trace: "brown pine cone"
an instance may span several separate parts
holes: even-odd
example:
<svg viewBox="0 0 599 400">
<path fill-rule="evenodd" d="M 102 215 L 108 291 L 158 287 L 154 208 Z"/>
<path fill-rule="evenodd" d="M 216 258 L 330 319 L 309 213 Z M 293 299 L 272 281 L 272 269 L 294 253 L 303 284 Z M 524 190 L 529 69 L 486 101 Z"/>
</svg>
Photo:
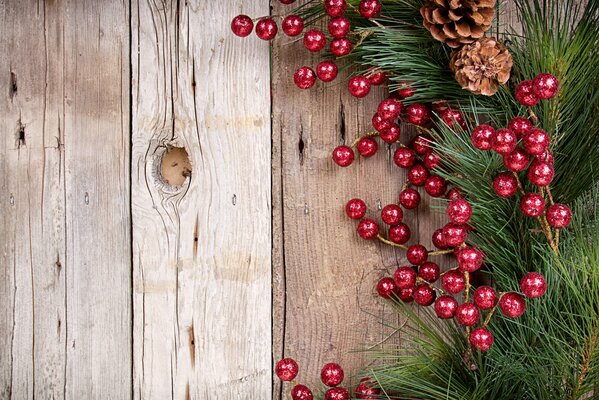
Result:
<svg viewBox="0 0 599 400">
<path fill-rule="evenodd" d="M 496 0 L 427 0 L 420 10 L 423 20 L 423 24 L 430 32 L 435 39 L 445 43 L 453 48 L 457 48 L 465 44 L 469 44 L 482 37 L 486 31 L 490 28 L 495 14 L 495 8 Z"/>
<path fill-rule="evenodd" d="M 453 51 L 450 62 L 450 68 L 455 73 L 455 77 L 458 83 L 465 89 L 477 94 L 482 94 L 488 96 L 495 94 L 498 89 L 498 84 L 505 84 L 509 79 L 512 66 L 512 56 L 504 45 L 492 37 L 484 37 L 471 44 L 463 46 L 461 49 Z"/>
</svg>

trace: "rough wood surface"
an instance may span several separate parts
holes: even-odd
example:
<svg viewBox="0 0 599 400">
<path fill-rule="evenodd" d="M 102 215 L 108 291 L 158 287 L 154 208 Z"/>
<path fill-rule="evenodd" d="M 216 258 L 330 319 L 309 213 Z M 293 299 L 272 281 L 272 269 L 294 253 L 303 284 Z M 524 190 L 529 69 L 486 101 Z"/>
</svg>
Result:
<svg viewBox="0 0 599 400">
<path fill-rule="evenodd" d="M 253 15 L 269 14 L 267 2 L 229 0 L 221 2 L 190 1 L 134 2 L 132 6 L 133 122 L 132 179 L 134 294 L 134 397 L 144 399 L 264 399 L 271 395 L 271 363 L 271 215 L 269 81 L 268 46 L 255 37 L 240 39 L 231 34 L 228 21 L 241 12 Z M 190 157 L 192 172 L 180 188 L 170 185 L 160 176 L 162 155 L 170 147 L 184 147 Z"/>
<path fill-rule="evenodd" d="M 3 196 L 0 205 L 0 304 L 0 395 L 1 399 L 82 399 L 122 399 L 131 396 L 131 285 L 129 191 L 129 66 L 128 4 L 115 1 L 56 1 L 52 2 L 0 1 L 0 144 L 0 176 Z"/>
</svg>

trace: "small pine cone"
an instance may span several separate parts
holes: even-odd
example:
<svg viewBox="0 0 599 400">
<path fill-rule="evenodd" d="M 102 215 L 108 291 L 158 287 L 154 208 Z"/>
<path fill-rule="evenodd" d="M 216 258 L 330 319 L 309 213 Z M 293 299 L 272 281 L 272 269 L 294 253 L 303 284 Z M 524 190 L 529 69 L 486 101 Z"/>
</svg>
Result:
<svg viewBox="0 0 599 400">
<path fill-rule="evenodd" d="M 484 37 L 471 44 L 465 46 L 458 50 L 453 50 L 450 62 L 450 68 L 455 73 L 455 77 L 457 81 L 463 88 L 476 94 L 480 94 L 488 96 L 494 95 L 498 89 L 498 84 L 505 84 L 509 79 L 512 66 L 512 56 L 504 45 L 492 37 Z"/>
<path fill-rule="evenodd" d="M 471 43 L 483 37 L 485 32 L 491 27 L 495 12 L 495 8 L 496 0 L 427 0 L 420 10 L 423 20 L 423 24 L 435 39 L 445 43 L 453 48 L 457 48 L 463 45 Z"/>
</svg>

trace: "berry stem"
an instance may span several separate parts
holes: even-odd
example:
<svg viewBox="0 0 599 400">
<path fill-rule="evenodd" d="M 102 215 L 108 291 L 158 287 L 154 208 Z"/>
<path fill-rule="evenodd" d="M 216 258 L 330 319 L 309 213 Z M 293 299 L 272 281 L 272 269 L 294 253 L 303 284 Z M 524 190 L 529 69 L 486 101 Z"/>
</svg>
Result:
<svg viewBox="0 0 599 400">
<path fill-rule="evenodd" d="M 469 272 L 465 271 L 464 273 L 465 285 L 465 302 L 468 303 L 469 301 L 470 283 L 469 276 Z"/>
<path fill-rule="evenodd" d="M 496 304 L 487 315 L 483 323 L 482 327 L 486 328 L 490 322 L 491 319 L 495 312 L 496 310 L 497 306 Z"/>
<path fill-rule="evenodd" d="M 546 189 L 547 193 L 550 203 L 550 205 L 554 205 L 555 204 L 554 201 L 549 185 L 548 187 L 547 185 Z"/>
<path fill-rule="evenodd" d="M 429 256 L 433 256 L 450 254 L 454 252 L 453 248 L 448 250 L 444 250 L 432 251 L 428 253 Z"/>
<path fill-rule="evenodd" d="M 401 248 L 405 250 L 409 249 L 408 248 L 407 246 L 395 243 L 385 238 L 379 234 L 378 233 L 377 237 L 380 241 L 388 245 Z"/>
<path fill-rule="evenodd" d="M 534 112 L 533 113 L 532 107 L 528 107 L 528 111 L 529 117 L 532 121 L 535 126 L 538 124 L 538 118 Z"/>
</svg>

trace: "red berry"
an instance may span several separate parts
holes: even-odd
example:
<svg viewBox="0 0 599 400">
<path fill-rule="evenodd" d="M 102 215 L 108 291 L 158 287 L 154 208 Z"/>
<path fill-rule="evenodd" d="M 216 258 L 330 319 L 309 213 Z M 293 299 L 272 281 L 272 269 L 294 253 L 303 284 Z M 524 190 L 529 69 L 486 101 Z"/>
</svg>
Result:
<svg viewBox="0 0 599 400">
<path fill-rule="evenodd" d="M 351 78 L 348 83 L 348 89 L 351 95 L 358 98 L 362 98 L 366 96 L 370 91 L 371 87 L 370 83 L 366 77 L 361 75 L 359 75 Z"/>
<path fill-rule="evenodd" d="M 348 201 L 345 208 L 346 213 L 349 218 L 356 220 L 363 218 L 365 215 L 367 210 L 367 206 L 363 200 L 355 198 Z"/>
<path fill-rule="evenodd" d="M 387 98 L 380 103 L 377 110 L 378 114 L 384 119 L 390 120 L 394 120 L 398 118 L 401 112 L 402 106 L 401 102 L 393 98 Z"/>
<path fill-rule="evenodd" d="M 482 150 L 490 150 L 492 147 L 492 139 L 495 134 L 495 130 L 492 126 L 486 125 L 479 125 L 472 131 L 471 138 L 472 143 L 475 148 Z"/>
<path fill-rule="evenodd" d="M 231 25 L 231 29 L 236 36 L 243 37 L 247 37 L 252 31 L 254 25 L 252 20 L 249 16 L 245 15 L 238 15 L 232 20 Z"/>
<path fill-rule="evenodd" d="M 411 184 L 415 186 L 423 186 L 429 176 L 428 170 L 421 164 L 416 164 L 408 170 L 408 179 Z"/>
<path fill-rule="evenodd" d="M 452 223 L 447 223 L 443 228 L 443 237 L 446 244 L 453 247 L 462 245 L 466 241 L 467 235 L 467 230 L 465 225 L 456 224 Z"/>
<path fill-rule="evenodd" d="M 488 310 L 492 308 L 496 305 L 497 301 L 497 295 L 495 291 L 492 287 L 488 286 L 480 286 L 475 290 L 473 298 L 475 305 L 479 308 L 483 310 Z"/>
<path fill-rule="evenodd" d="M 408 106 L 406 110 L 407 121 L 412 124 L 421 126 L 426 124 L 430 121 L 431 117 L 431 113 L 428 107 L 423 104 L 415 103 Z"/>
<path fill-rule="evenodd" d="M 446 291 L 451 294 L 457 294 L 464 290 L 465 286 L 465 280 L 464 275 L 457 270 L 449 270 L 442 276 L 441 280 L 442 284 L 442 288 Z"/>
<path fill-rule="evenodd" d="M 328 390 L 325 394 L 325 400 L 349 400 L 349 394 L 348 390 L 342 387 L 336 387 Z"/>
<path fill-rule="evenodd" d="M 548 150 L 546 150 L 546 151 L 539 155 L 534 156 L 536 160 L 540 161 L 544 161 L 549 163 L 550 164 L 554 164 L 554 157 L 552 153 Z"/>
<path fill-rule="evenodd" d="M 415 270 L 411 267 L 407 266 L 402 266 L 397 268 L 394 274 L 394 280 L 398 288 L 403 289 L 407 288 L 414 287 L 416 283 L 417 274 Z"/>
<path fill-rule="evenodd" d="M 400 128 L 398 124 L 392 123 L 387 129 L 383 130 L 380 134 L 381 139 L 390 144 L 394 143 L 398 141 L 400 137 Z"/>
<path fill-rule="evenodd" d="M 520 289 L 524 295 L 530 298 L 537 298 L 543 296 L 545 293 L 547 288 L 547 284 L 544 277 L 540 273 L 534 272 L 530 272 L 523 276 L 520 282 Z"/>
<path fill-rule="evenodd" d="M 529 130 L 533 128 L 532 124 L 528 118 L 519 116 L 512 118 L 508 124 L 508 129 L 515 133 L 518 138 L 520 138 L 527 134 Z"/>
<path fill-rule="evenodd" d="M 297 36 L 303 31 L 304 27 L 304 22 L 302 18 L 296 15 L 289 15 L 285 17 L 282 23 L 282 29 L 285 34 L 291 37 Z"/>
<path fill-rule="evenodd" d="M 317 66 L 316 70 L 316 74 L 321 81 L 325 82 L 330 82 L 334 80 L 337 76 L 338 72 L 338 66 L 332 61 L 327 60 L 320 62 Z"/>
<path fill-rule="evenodd" d="M 484 256 L 482 252 L 476 248 L 471 246 L 467 246 L 460 249 L 457 254 L 457 259 L 460 271 L 467 272 L 472 272 L 476 271 L 482 267 Z"/>
<path fill-rule="evenodd" d="M 517 193 L 518 187 L 517 179 L 512 174 L 508 172 L 504 172 L 496 176 L 493 181 L 493 189 L 496 194 L 507 199 Z"/>
<path fill-rule="evenodd" d="M 313 86 L 316 80 L 316 75 L 314 71 L 310 68 L 306 66 L 300 68 L 295 72 L 294 77 L 294 81 L 297 87 L 301 89 L 307 89 Z"/>
<path fill-rule="evenodd" d="M 256 34 L 260 39 L 268 41 L 274 38 L 277 34 L 278 30 L 277 26 L 274 20 L 270 18 L 261 18 L 256 25 Z"/>
<path fill-rule="evenodd" d="M 459 305 L 455 313 L 456 320 L 460 325 L 467 326 L 472 326 L 476 324 L 480 317 L 480 313 L 478 309 L 474 304 L 470 303 L 464 303 Z"/>
<path fill-rule="evenodd" d="M 456 200 L 462 198 L 462 196 L 460 188 L 456 187 L 454 187 L 447 192 L 446 198 L 450 200 Z"/>
<path fill-rule="evenodd" d="M 383 277 L 378 281 L 377 286 L 377 291 L 380 296 L 386 299 L 388 299 L 398 292 L 399 289 L 396 284 L 393 278 L 389 277 Z"/>
<path fill-rule="evenodd" d="M 539 155 L 543 153 L 548 149 L 549 145 L 550 139 L 547 133 L 541 129 L 536 128 L 529 130 L 529 132 L 522 137 L 522 144 L 524 148 L 529 154 L 534 155 Z"/>
<path fill-rule="evenodd" d="M 382 6 L 379 0 L 361 0 L 359 4 L 359 11 L 361 15 L 365 18 L 375 18 L 379 16 L 382 8 Z"/>
<path fill-rule="evenodd" d="M 347 7 L 346 0 L 324 0 L 324 7 L 325 11 L 329 16 L 334 17 L 339 17 L 343 15 Z"/>
<path fill-rule="evenodd" d="M 328 24 L 328 29 L 332 36 L 336 38 L 342 38 L 346 36 L 351 31 L 351 27 L 350 22 L 347 18 L 343 17 L 337 17 L 335 18 L 331 18 Z"/>
<path fill-rule="evenodd" d="M 524 313 L 526 308 L 526 304 L 525 300 L 523 296 L 517 293 L 513 292 L 508 292 L 501 297 L 499 301 L 499 306 L 503 314 L 511 318 L 516 318 L 520 316 Z"/>
<path fill-rule="evenodd" d="M 566 227 L 571 224 L 572 218 L 572 213 L 570 209 L 567 205 L 559 203 L 555 203 L 548 208 L 546 214 L 547 221 L 552 228 L 561 229 Z"/>
<path fill-rule="evenodd" d="M 422 265 L 427 261 L 428 257 L 428 250 L 423 245 L 417 244 L 409 246 L 406 252 L 406 256 L 408 261 L 412 264 L 417 265 Z"/>
<path fill-rule="evenodd" d="M 377 237 L 379 231 L 379 227 L 377 223 L 373 220 L 369 219 L 362 219 L 358 225 L 357 230 L 360 237 L 366 240 L 371 240 Z"/>
<path fill-rule="evenodd" d="M 426 262 L 418 269 L 418 276 L 423 279 L 431 283 L 437 281 L 440 276 L 440 269 L 437 263 L 431 262 Z"/>
<path fill-rule="evenodd" d="M 398 90 L 397 93 L 398 98 L 403 99 L 405 99 L 411 97 L 415 94 L 415 89 L 414 89 L 411 87 L 405 87 Z"/>
<path fill-rule="evenodd" d="M 373 156 L 377 152 L 378 146 L 377 142 L 373 139 L 369 137 L 364 137 L 359 140 L 356 147 L 360 155 L 367 158 Z"/>
<path fill-rule="evenodd" d="M 286 5 L 294 3 L 297 0 L 279 0 L 279 2 Z"/>
<path fill-rule="evenodd" d="M 368 77 L 369 80 L 371 84 L 376 86 L 381 85 L 386 82 L 387 78 L 387 76 L 384 72 L 380 71 L 378 71 Z"/>
<path fill-rule="evenodd" d="M 437 168 L 440 165 L 441 161 L 440 157 L 431 151 L 428 151 L 423 157 L 423 162 L 424 166 L 430 170 Z"/>
<path fill-rule="evenodd" d="M 493 344 L 494 338 L 492 334 L 489 330 L 484 327 L 478 327 L 474 329 L 470 334 L 469 341 L 471 345 L 475 350 L 479 350 L 482 352 L 488 351 Z"/>
<path fill-rule="evenodd" d="M 531 107 L 537 104 L 539 100 L 537 96 L 533 91 L 533 84 L 531 80 L 524 80 L 518 84 L 515 88 L 514 93 L 515 98 L 517 102 L 524 106 Z"/>
<path fill-rule="evenodd" d="M 341 368 L 339 364 L 335 363 L 328 363 L 323 366 L 321 373 L 321 379 L 323 383 L 327 386 L 332 387 L 339 385 L 343 381 L 344 375 L 343 369 Z"/>
<path fill-rule="evenodd" d="M 374 129 L 380 133 L 387 129 L 391 126 L 392 122 L 385 119 L 377 113 L 374 115 L 372 119 L 372 124 Z"/>
<path fill-rule="evenodd" d="M 460 198 L 455 200 L 450 201 L 446 209 L 446 214 L 452 223 L 457 224 L 463 224 L 467 223 L 470 219 L 472 215 L 472 208 L 470 204 L 465 200 Z"/>
<path fill-rule="evenodd" d="M 312 29 L 305 33 L 303 41 L 304 45 L 309 51 L 313 52 L 317 52 L 321 50 L 325 47 L 326 43 L 326 38 L 325 34 L 321 31 L 316 29 Z"/>
<path fill-rule="evenodd" d="M 431 305 L 435 301 L 436 295 L 435 291 L 427 284 L 420 284 L 414 289 L 413 296 L 415 302 L 423 306 L 427 306 Z"/>
<path fill-rule="evenodd" d="M 559 88 L 559 84 L 558 80 L 554 75 L 547 73 L 541 73 L 534 78 L 532 88 L 534 93 L 538 98 L 543 99 L 549 99 L 553 97 L 557 94 Z"/>
<path fill-rule="evenodd" d="M 336 38 L 331 41 L 330 46 L 330 50 L 333 55 L 337 57 L 341 57 L 346 55 L 350 53 L 352 49 L 352 45 L 350 40 L 346 38 Z"/>
<path fill-rule="evenodd" d="M 409 228 L 405 223 L 401 223 L 393 227 L 389 228 L 389 239 L 393 242 L 397 244 L 404 244 L 410 239 L 411 233 Z"/>
<path fill-rule="evenodd" d="M 294 379 L 297 375 L 299 369 L 298 365 L 294 359 L 290 358 L 285 358 L 277 362 L 275 369 L 276 375 L 283 381 L 290 381 Z"/>
<path fill-rule="evenodd" d="M 445 179 L 437 175 L 432 175 L 426 179 L 424 186 L 426 191 L 430 196 L 435 197 L 442 197 L 445 193 L 447 189 L 447 183 Z"/>
<path fill-rule="evenodd" d="M 441 250 L 445 250 L 448 248 L 447 244 L 446 244 L 443 236 L 443 232 L 442 228 L 435 230 L 432 237 L 432 239 L 433 245 L 437 248 Z"/>
<path fill-rule="evenodd" d="M 428 135 L 419 135 L 414 137 L 410 144 L 410 146 L 417 154 L 422 155 L 426 154 L 427 152 L 431 151 L 432 145 L 432 138 Z"/>
<path fill-rule="evenodd" d="M 363 378 L 357 386 L 355 390 L 356 398 L 366 400 L 374 400 L 379 399 L 380 389 L 373 387 L 370 383 L 370 378 Z"/>
<path fill-rule="evenodd" d="M 292 399 L 295 400 L 313 400 L 313 395 L 309 388 L 304 385 L 298 384 L 298 385 L 294 386 L 291 392 Z"/>
<path fill-rule="evenodd" d="M 434 308 L 437 316 L 442 319 L 448 319 L 453 318 L 458 308 L 458 304 L 457 300 L 453 297 L 448 295 L 443 295 L 438 298 L 435 302 Z"/>
<path fill-rule="evenodd" d="M 381 217 L 384 223 L 388 225 L 393 226 L 397 225 L 402 222 L 403 217 L 403 213 L 402 208 L 395 204 L 389 204 L 384 207 L 381 212 Z"/>
<path fill-rule="evenodd" d="M 407 209 L 414 209 L 418 207 L 421 198 L 419 192 L 411 188 L 407 188 L 400 193 L 399 201 L 402 206 Z"/>
<path fill-rule="evenodd" d="M 505 167 L 510 171 L 516 172 L 520 172 L 526 169 L 530 161 L 530 158 L 527 153 L 522 149 L 517 147 L 515 150 L 508 154 L 503 156 L 503 162 Z"/>
<path fill-rule="evenodd" d="M 527 176 L 529 180 L 532 184 L 536 186 L 543 187 L 547 186 L 553 181 L 554 175 L 554 168 L 552 164 L 546 162 L 540 161 L 534 161 L 529 168 Z"/>
<path fill-rule="evenodd" d="M 340 145 L 333 150 L 333 161 L 338 165 L 342 167 L 346 167 L 352 164 L 354 160 L 355 156 L 353 150 L 349 147 L 344 145 Z"/>
<path fill-rule="evenodd" d="M 451 128 L 455 128 L 454 124 L 455 125 L 459 125 L 463 128 L 466 128 L 466 124 L 463 117 L 462 113 L 458 110 L 454 109 L 450 107 L 448 107 L 438 112 L 442 120 L 447 126 Z"/>
<path fill-rule="evenodd" d="M 517 138 L 514 133 L 507 129 L 498 129 L 492 137 L 491 141 L 492 145 L 492 149 L 498 153 L 503 155 L 508 154 L 515 150 L 517 143 Z"/>
<path fill-rule="evenodd" d="M 394 161 L 396 165 L 402 168 L 410 168 L 415 164 L 416 160 L 416 156 L 415 152 L 411 149 L 406 147 L 398 147 L 394 154 Z"/>
<path fill-rule="evenodd" d="M 536 217 L 540 216 L 543 212 L 545 208 L 545 202 L 544 198 L 540 195 L 536 193 L 527 193 L 521 197 L 519 208 L 520 207 L 521 212 L 528 217 Z"/>
<path fill-rule="evenodd" d="M 404 303 L 408 303 L 413 301 L 414 299 L 413 295 L 415 287 L 408 287 L 410 288 L 400 289 L 399 290 L 398 296 Z"/>
</svg>

